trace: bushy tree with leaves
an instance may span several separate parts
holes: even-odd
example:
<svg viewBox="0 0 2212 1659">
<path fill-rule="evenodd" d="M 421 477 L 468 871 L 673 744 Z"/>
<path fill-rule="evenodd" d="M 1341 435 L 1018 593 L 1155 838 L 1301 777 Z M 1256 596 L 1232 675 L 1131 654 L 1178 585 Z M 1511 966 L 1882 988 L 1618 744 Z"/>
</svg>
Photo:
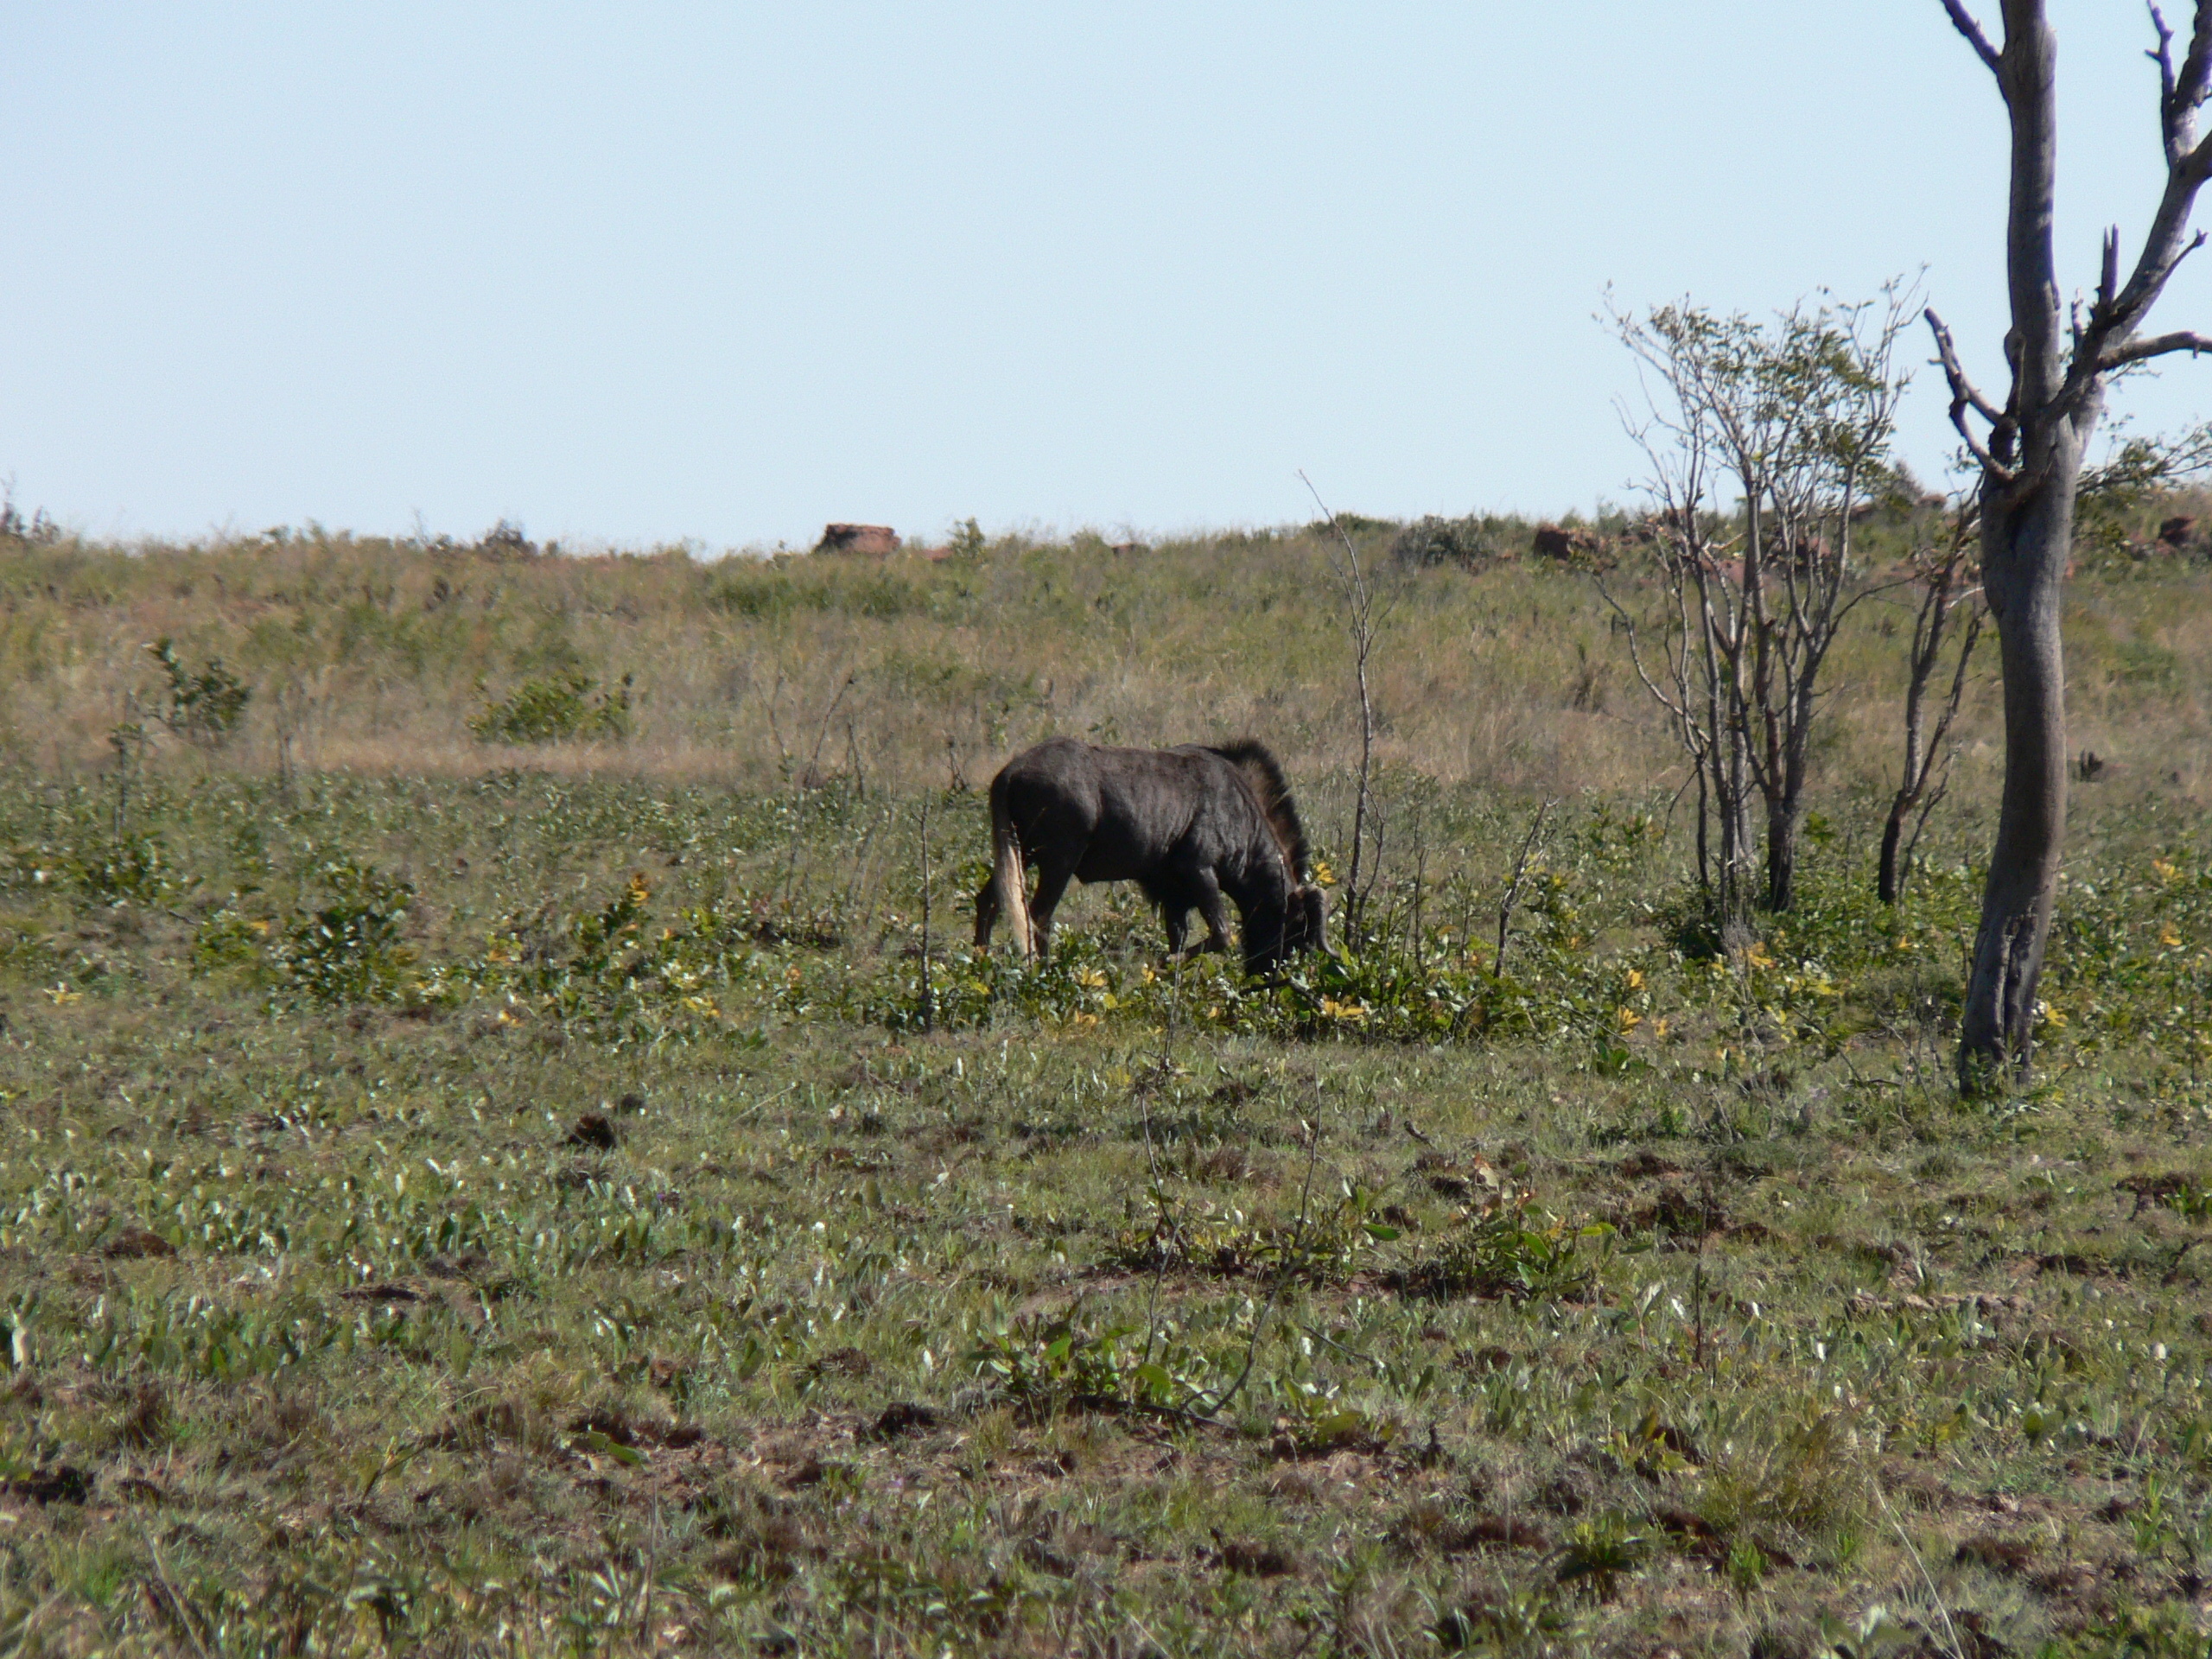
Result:
<svg viewBox="0 0 2212 1659">
<path fill-rule="evenodd" d="M 1610 318 L 1616 333 L 1644 367 L 1643 400 L 1624 418 L 1649 463 L 1646 486 L 1656 509 L 1645 522 L 1658 574 L 1656 606 L 1630 607 L 1616 582 L 1599 585 L 1624 626 L 1637 673 L 1668 715 L 1699 785 L 1699 867 L 1721 933 L 1742 927 L 1755 889 L 1752 812 L 1764 809 L 1764 904 L 1778 911 L 1792 906 L 1821 676 L 1845 617 L 1870 591 L 1852 577 L 1853 510 L 1885 486 L 1897 403 L 1909 377 L 1897 363 L 1897 344 L 1916 302 L 1894 283 L 1873 302 L 1796 306 L 1767 323 L 1683 303 Z"/>
</svg>

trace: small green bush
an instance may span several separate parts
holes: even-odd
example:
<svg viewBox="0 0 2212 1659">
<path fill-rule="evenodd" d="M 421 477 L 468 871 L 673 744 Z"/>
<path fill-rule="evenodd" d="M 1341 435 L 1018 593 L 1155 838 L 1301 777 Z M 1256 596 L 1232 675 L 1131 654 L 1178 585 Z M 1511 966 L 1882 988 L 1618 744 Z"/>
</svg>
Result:
<svg viewBox="0 0 2212 1659">
<path fill-rule="evenodd" d="M 315 874 L 326 897 L 323 905 L 296 912 L 270 952 L 270 966 L 281 983 L 319 1002 L 339 1003 L 391 1000 L 399 994 L 401 974 L 413 962 L 413 954 L 400 941 L 415 889 L 406 880 L 350 860 L 327 863 Z"/>
<path fill-rule="evenodd" d="M 1604 1236 L 1611 1230 L 1602 1223 L 1577 1229 L 1551 1217 L 1530 1217 L 1526 1194 L 1515 1201 L 1497 1203 L 1474 1215 L 1405 1275 L 1405 1287 L 1410 1294 L 1445 1300 L 1469 1297 L 1564 1300 L 1580 1296 L 1594 1280 L 1594 1264 L 1578 1248 L 1584 1239 Z"/>
<path fill-rule="evenodd" d="M 1400 563 L 1415 568 L 1454 563 L 1472 569 L 1507 556 L 1505 541 L 1491 534 L 1486 520 L 1476 516 L 1450 518 L 1430 514 L 1401 529 L 1390 545 L 1391 558 Z"/>
<path fill-rule="evenodd" d="M 84 852 L 68 856 L 68 874 L 74 887 L 87 901 L 104 906 L 156 903 L 174 887 L 173 862 L 161 836 L 151 834 L 134 834 L 99 842 Z"/>
<path fill-rule="evenodd" d="M 520 744 L 596 739 L 620 740 L 630 734 L 633 675 L 626 674 L 616 687 L 600 690 L 594 678 L 573 670 L 526 681 L 504 701 L 490 704 L 468 723 L 470 730 L 482 741 Z"/>
<path fill-rule="evenodd" d="M 205 747 L 219 745 L 233 732 L 251 699 L 253 691 L 218 658 L 211 658 L 203 669 L 194 672 L 180 658 L 170 639 L 165 636 L 146 648 L 163 670 L 168 680 L 168 701 L 159 717 L 172 732 Z"/>
</svg>

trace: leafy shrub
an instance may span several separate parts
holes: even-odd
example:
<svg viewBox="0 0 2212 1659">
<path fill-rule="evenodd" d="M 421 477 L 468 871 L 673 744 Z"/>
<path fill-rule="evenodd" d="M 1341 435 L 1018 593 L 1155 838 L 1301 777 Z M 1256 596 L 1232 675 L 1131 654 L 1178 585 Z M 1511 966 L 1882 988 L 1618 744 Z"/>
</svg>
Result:
<svg viewBox="0 0 2212 1659">
<path fill-rule="evenodd" d="M 1423 517 L 1402 529 L 1390 544 L 1390 556 L 1402 564 L 1417 568 L 1448 563 L 1476 569 L 1510 555 L 1505 541 L 1493 534 L 1487 520 L 1475 516 L 1451 518 L 1432 515 Z"/>
<path fill-rule="evenodd" d="M 976 518 L 971 516 L 956 526 L 948 540 L 948 552 L 953 557 L 965 559 L 979 558 L 987 549 L 988 543 Z"/>
<path fill-rule="evenodd" d="M 1561 1554 L 1556 1573 L 1559 1582 L 1586 1586 L 1599 1601 L 1613 1599 L 1623 1580 L 1635 1573 L 1652 1554 L 1652 1539 L 1636 1529 L 1628 1516 L 1609 1514 L 1574 1524 Z"/>
<path fill-rule="evenodd" d="M 1466 1297 L 1567 1299 L 1580 1295 L 1594 1277 L 1594 1266 L 1580 1248 L 1584 1240 L 1609 1236 L 1611 1229 L 1602 1223 L 1575 1229 L 1554 1217 L 1530 1217 L 1529 1193 L 1482 1209 L 1404 1274 L 1404 1287 L 1411 1294 L 1444 1299 Z"/>
<path fill-rule="evenodd" d="M 67 867 L 72 884 L 86 900 L 100 905 L 158 902 L 175 887 L 172 862 L 165 844 L 157 834 L 137 834 L 98 842 L 87 851 L 68 855 Z"/>
<path fill-rule="evenodd" d="M 230 968 L 258 965 L 270 929 L 269 921 L 249 917 L 238 907 L 238 895 L 233 894 L 230 902 L 203 920 L 195 931 L 191 953 L 193 972 L 203 976 Z"/>
<path fill-rule="evenodd" d="M 163 670 L 168 680 L 168 702 L 158 716 L 172 732 L 205 747 L 216 746 L 231 735 L 251 699 L 253 690 L 215 658 L 195 673 L 180 658 L 170 639 L 165 636 L 146 648 Z"/>
<path fill-rule="evenodd" d="M 480 537 L 476 550 L 484 556 L 502 562 L 528 561 L 539 556 L 540 548 L 528 538 L 523 528 L 503 518 Z"/>
<path fill-rule="evenodd" d="M 60 540 L 61 529 L 41 506 L 26 521 L 13 499 L 11 479 L 0 485 L 0 542 L 10 542 L 28 547 L 42 548 L 53 546 Z"/>
<path fill-rule="evenodd" d="M 1361 1254 L 1373 1245 L 1398 1238 L 1397 1230 L 1369 1218 L 1374 1194 L 1347 1184 L 1338 1203 L 1306 1217 L 1254 1221 L 1238 1209 L 1218 1210 L 1208 1205 L 1190 1214 L 1160 1213 L 1147 1224 L 1134 1222 L 1119 1231 L 1104 1255 L 1109 1265 L 1132 1272 L 1172 1270 L 1224 1277 L 1279 1274 L 1317 1287 L 1346 1281 L 1357 1268 Z"/>
<path fill-rule="evenodd" d="M 626 674 L 616 687 L 599 690 L 594 678 L 573 670 L 526 681 L 504 701 L 491 704 L 468 722 L 470 730 L 482 741 L 527 744 L 575 740 L 623 739 L 630 734 L 633 675 Z"/>
<path fill-rule="evenodd" d="M 1144 1342 L 1137 1353 L 1129 1351 L 1132 1338 L 1141 1334 L 1130 1326 L 1116 1326 L 1092 1335 L 1076 1325 L 1079 1308 L 1064 1318 L 1018 1319 L 986 1332 L 967 1357 L 969 1363 L 1007 1400 L 1036 1418 L 1046 1418 L 1067 1409 L 1174 1408 L 1199 1391 L 1197 1373 L 1205 1369 L 1200 1357 L 1173 1339 Z"/>
<path fill-rule="evenodd" d="M 620 893 L 599 912 L 580 918 L 573 926 L 574 953 L 568 965 L 570 972 L 596 978 L 605 976 L 613 965 L 615 954 L 637 938 L 649 909 L 651 887 L 642 872 L 633 874 Z"/>
<path fill-rule="evenodd" d="M 710 608 L 737 616 L 772 620 L 784 617 L 793 609 L 796 601 L 793 585 L 784 572 L 772 566 L 759 566 L 723 574 L 709 590 L 705 601 Z"/>
<path fill-rule="evenodd" d="M 320 907 L 295 913 L 270 952 L 270 966 L 281 983 L 315 1001 L 331 1003 L 387 1000 L 398 995 L 401 974 L 414 958 L 400 940 L 414 890 L 406 880 L 353 861 L 327 862 L 315 874 L 327 898 Z"/>
</svg>

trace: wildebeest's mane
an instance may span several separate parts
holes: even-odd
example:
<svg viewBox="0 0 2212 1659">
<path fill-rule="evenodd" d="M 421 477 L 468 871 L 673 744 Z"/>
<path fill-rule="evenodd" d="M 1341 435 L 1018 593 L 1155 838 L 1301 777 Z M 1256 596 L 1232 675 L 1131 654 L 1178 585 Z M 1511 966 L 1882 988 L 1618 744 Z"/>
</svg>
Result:
<svg viewBox="0 0 2212 1659">
<path fill-rule="evenodd" d="M 1303 828 L 1286 776 L 1274 755 L 1258 740 L 1245 738 L 1209 747 L 1243 773 L 1270 823 L 1298 880 L 1308 880 L 1310 855 Z"/>
</svg>

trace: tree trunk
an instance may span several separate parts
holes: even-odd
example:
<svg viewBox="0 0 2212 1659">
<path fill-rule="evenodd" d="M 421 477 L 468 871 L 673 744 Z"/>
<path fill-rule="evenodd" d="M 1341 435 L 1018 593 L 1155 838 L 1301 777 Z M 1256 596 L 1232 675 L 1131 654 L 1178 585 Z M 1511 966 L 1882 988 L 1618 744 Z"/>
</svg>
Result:
<svg viewBox="0 0 2212 1659">
<path fill-rule="evenodd" d="M 1901 797 L 1893 802 L 1885 828 L 1880 852 L 1878 880 L 1878 896 L 1881 903 L 1893 906 L 1900 895 L 1898 855 L 1907 806 Z"/>
<path fill-rule="evenodd" d="M 1696 830 L 1696 851 L 1700 883 L 1709 900 L 1713 887 L 1712 874 L 1708 852 L 1708 836 L 1709 794 L 1705 759 L 1700 756 L 1697 765 L 1698 791 L 1698 814 Z"/>
<path fill-rule="evenodd" d="M 2037 982 L 2047 944 L 2064 828 L 2067 778 L 2060 613 L 2080 469 L 2109 374 L 2163 354 L 2212 353 L 2212 337 L 2188 333 L 2143 337 L 2138 332 L 2177 264 L 2204 238 L 2187 234 L 2195 198 L 2212 171 L 2212 141 L 2199 140 L 2196 118 L 2212 90 L 2212 4 L 2198 0 L 2187 50 L 2177 66 L 2171 32 L 2152 7 L 2167 180 L 2138 263 L 2122 283 L 2116 229 L 2105 238 L 2103 269 L 2093 303 L 2063 302 L 2052 251 L 2056 154 L 2056 46 L 2044 0 L 2003 0 L 2003 50 L 1991 45 L 1964 0 L 1942 0 L 1954 24 L 1994 74 L 2012 127 L 2006 253 L 2012 389 L 2001 409 L 1973 388 L 1941 323 L 1931 317 L 1952 398 L 1952 419 L 1980 463 L 1984 582 L 2000 649 L 2007 748 L 2003 798 L 1962 1022 L 1960 1067 L 1962 1090 L 1980 1091 L 2027 1071 Z M 1987 445 L 1977 442 L 1966 417 L 1970 410 L 1991 424 Z"/>
<path fill-rule="evenodd" d="M 1999 644 L 2005 732 L 2005 784 L 1962 1020 L 1959 1077 L 1964 1092 L 1979 1092 L 2025 1077 L 2031 1056 L 2037 982 L 2047 944 L 2063 840 L 2066 799 L 2064 687 L 2060 630 L 2063 575 L 2071 549 L 2073 511 L 2084 442 L 2095 421 L 2094 398 L 2075 417 L 2056 403 L 2066 379 L 2052 239 L 2056 165 L 2055 41 L 2040 0 L 2006 0 L 2006 41 L 1998 73 L 2012 125 L 2006 259 L 2014 378 L 2008 408 L 2020 424 L 2017 448 L 2010 434 L 1999 433 L 1991 458 L 2018 469 L 2010 480 L 1985 474 L 1982 494 L 1982 574 Z"/>
<path fill-rule="evenodd" d="M 1767 855 L 1767 907 L 1773 912 L 1790 910 L 1794 899 L 1794 880 L 1797 847 L 1796 824 L 1801 815 L 1796 803 L 1784 802 L 1770 810 Z"/>
<path fill-rule="evenodd" d="M 1740 723 L 1732 723 L 1726 728 L 1726 740 L 1719 755 L 1721 779 L 1716 779 L 1719 799 L 1720 842 L 1716 930 L 1724 950 L 1739 950 L 1751 940 L 1749 884 L 1752 863 L 1748 764 L 1745 750 L 1748 739 Z"/>
<path fill-rule="evenodd" d="M 1991 858 L 1961 1031 L 1961 1083 L 1969 1093 L 2025 1077 L 2031 1050 L 2037 983 L 2048 940 L 2064 834 L 2068 783 L 2061 614 L 2082 443 L 2067 422 L 2055 438 L 2053 465 L 2043 485 L 2011 512 L 1986 512 L 1983 545 L 1986 582 L 2000 649 L 2005 734 L 2005 779 L 1999 828 Z"/>
</svg>

